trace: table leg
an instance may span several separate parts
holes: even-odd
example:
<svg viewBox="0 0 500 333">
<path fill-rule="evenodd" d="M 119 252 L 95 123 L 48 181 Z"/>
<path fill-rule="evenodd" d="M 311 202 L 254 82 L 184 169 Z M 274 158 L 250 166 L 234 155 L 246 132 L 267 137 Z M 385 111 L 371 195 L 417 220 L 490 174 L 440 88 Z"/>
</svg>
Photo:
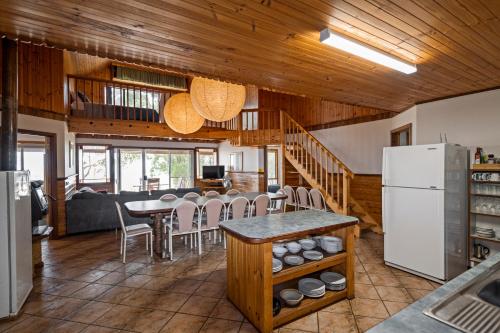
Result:
<svg viewBox="0 0 500 333">
<path fill-rule="evenodd" d="M 153 216 L 154 222 L 153 228 L 154 236 L 154 246 L 153 248 L 155 253 L 162 258 L 165 258 L 165 251 L 163 248 L 163 235 L 162 218 L 163 218 L 162 214 L 156 214 Z"/>
</svg>

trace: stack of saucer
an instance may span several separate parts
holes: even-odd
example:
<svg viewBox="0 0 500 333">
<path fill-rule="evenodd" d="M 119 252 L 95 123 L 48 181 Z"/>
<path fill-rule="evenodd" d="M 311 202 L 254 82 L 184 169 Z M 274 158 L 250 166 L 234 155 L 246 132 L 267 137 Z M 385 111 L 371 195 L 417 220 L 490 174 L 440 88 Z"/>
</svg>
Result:
<svg viewBox="0 0 500 333">
<path fill-rule="evenodd" d="M 342 275 L 338 273 L 334 272 L 323 272 L 320 276 L 321 281 L 325 282 L 326 289 L 332 290 L 334 291 L 338 291 L 342 290 L 346 288 L 346 278 Z"/>
<path fill-rule="evenodd" d="M 326 292 L 325 287 L 325 283 L 317 279 L 311 278 L 303 278 L 305 279 L 300 279 L 298 282 L 298 288 L 300 292 L 304 295 L 308 297 L 317 298 L 324 296 Z"/>
<path fill-rule="evenodd" d="M 321 252 L 313 250 L 303 251 L 303 257 L 310 260 L 319 260 L 323 259 L 323 255 Z"/>
<path fill-rule="evenodd" d="M 281 271 L 283 267 L 283 265 L 281 261 L 279 259 L 273 258 L 272 262 L 273 268 L 273 273 L 275 273 Z"/>
<path fill-rule="evenodd" d="M 287 255 L 289 256 L 285 256 L 284 259 L 285 263 L 289 265 L 294 266 L 302 265 L 304 262 L 304 258 L 300 256 L 296 255 Z"/>
<path fill-rule="evenodd" d="M 481 237 L 488 238 L 493 238 L 495 237 L 495 233 L 494 229 L 490 228 L 476 227 L 476 234 Z"/>
<path fill-rule="evenodd" d="M 321 248 L 327 252 L 328 253 L 335 253 L 339 252 L 343 250 L 342 241 L 342 239 L 338 237 L 329 236 L 325 236 L 321 238 Z"/>
</svg>

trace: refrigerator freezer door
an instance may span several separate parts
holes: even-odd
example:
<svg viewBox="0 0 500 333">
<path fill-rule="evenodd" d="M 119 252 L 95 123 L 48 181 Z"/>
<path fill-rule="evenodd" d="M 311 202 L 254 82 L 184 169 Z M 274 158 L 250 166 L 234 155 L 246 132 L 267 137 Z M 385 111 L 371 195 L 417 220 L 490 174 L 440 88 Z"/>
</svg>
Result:
<svg viewBox="0 0 500 333">
<path fill-rule="evenodd" d="M 438 190 L 390 187 L 383 187 L 383 194 L 384 255 L 385 262 L 392 263 L 442 280 L 445 279 L 445 248 L 444 223 L 444 191 Z"/>
<path fill-rule="evenodd" d="M 445 144 L 435 144 L 431 145 L 424 145 L 397 147 L 386 147 L 383 151 L 383 177 L 382 182 L 384 186 L 391 186 L 417 188 L 422 188 L 445 189 L 445 183 L 444 175 L 445 165 Z"/>
</svg>

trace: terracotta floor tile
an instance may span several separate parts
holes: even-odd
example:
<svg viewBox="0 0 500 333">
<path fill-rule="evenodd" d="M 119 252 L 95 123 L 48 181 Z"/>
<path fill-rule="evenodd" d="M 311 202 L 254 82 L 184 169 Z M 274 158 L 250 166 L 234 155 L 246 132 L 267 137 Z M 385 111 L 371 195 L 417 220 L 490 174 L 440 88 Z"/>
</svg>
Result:
<svg viewBox="0 0 500 333">
<path fill-rule="evenodd" d="M 176 293 L 169 291 L 165 292 L 161 292 L 155 300 L 151 307 L 158 309 L 169 311 L 178 311 L 184 304 L 189 299 L 190 295 L 181 293 Z"/>
<path fill-rule="evenodd" d="M 15 318 L 8 319 L 4 319 L 0 320 L 0 332 L 3 332 L 14 326 L 19 324 L 23 321 L 31 317 L 31 315 L 24 313 L 23 314 Z"/>
<path fill-rule="evenodd" d="M 318 330 L 318 317 L 317 313 L 313 313 L 313 314 L 308 315 L 288 324 L 286 324 L 283 328 L 291 329 L 295 329 L 312 332 L 317 332 Z"/>
<path fill-rule="evenodd" d="M 88 285 L 88 283 L 75 281 L 71 281 L 65 280 L 67 281 L 63 281 L 54 287 L 46 291 L 46 293 L 59 296 L 68 296 L 72 294 L 78 290 Z"/>
<path fill-rule="evenodd" d="M 417 289 L 406 288 L 406 289 L 413 299 L 415 301 L 416 301 L 425 296 L 431 292 L 431 290 L 427 290 Z"/>
<path fill-rule="evenodd" d="M 391 316 L 397 313 L 409 305 L 409 303 L 403 302 L 384 301 L 383 302 L 386 307 L 388 311 Z"/>
<path fill-rule="evenodd" d="M 428 281 L 422 278 L 413 276 L 403 276 L 399 277 L 400 280 L 402 285 L 406 288 L 419 289 L 429 290 L 433 290 L 434 288 Z"/>
<path fill-rule="evenodd" d="M 135 291 L 126 298 L 121 301 L 120 300 L 120 304 L 138 307 L 143 307 L 152 308 L 159 296 L 159 292 L 158 291 L 143 289 L 135 289 Z"/>
<path fill-rule="evenodd" d="M 98 297 L 104 293 L 112 287 L 111 285 L 99 284 L 92 283 L 79 290 L 72 294 L 71 293 L 71 297 L 90 300 Z"/>
<path fill-rule="evenodd" d="M 198 288 L 194 293 L 196 295 L 203 296 L 207 296 L 217 298 L 221 298 L 225 295 L 226 289 L 226 285 L 221 283 L 216 283 L 208 281 L 204 281 Z"/>
<path fill-rule="evenodd" d="M 200 331 L 204 333 L 218 333 L 222 332 L 233 333 L 238 333 L 241 326 L 241 322 L 214 318 L 209 318 L 205 323 Z"/>
<path fill-rule="evenodd" d="M 179 293 L 193 294 L 200 286 L 202 282 L 197 280 L 185 279 L 178 279 L 171 284 L 170 290 Z"/>
<path fill-rule="evenodd" d="M 367 273 L 362 273 L 358 272 L 360 273 L 355 273 L 355 283 L 369 284 L 370 285 L 372 284 Z"/>
<path fill-rule="evenodd" d="M 365 269 L 368 274 L 376 274 L 393 275 L 391 270 L 385 265 L 380 263 L 376 263 L 378 264 L 365 264 L 363 265 Z"/>
<path fill-rule="evenodd" d="M 338 313 L 320 312 L 318 313 L 319 333 L 356 333 L 358 332 L 354 317 L 352 314 Z"/>
<path fill-rule="evenodd" d="M 204 317 L 180 313 L 176 313 L 167 323 L 160 332 L 163 333 L 197 333 L 202 327 L 208 318 Z"/>
<path fill-rule="evenodd" d="M 208 276 L 206 280 L 209 281 L 219 283 L 226 283 L 227 281 L 227 274 L 226 270 L 215 270 Z"/>
<path fill-rule="evenodd" d="M 109 261 L 111 262 L 106 262 L 96 268 L 96 269 L 101 270 L 110 271 L 114 271 L 124 265 L 122 262 L 118 261 Z"/>
<path fill-rule="evenodd" d="M 380 299 L 379 295 L 377 291 L 373 285 L 363 284 L 357 284 L 356 282 L 355 287 L 355 297 L 357 298 L 376 299 Z"/>
<path fill-rule="evenodd" d="M 94 322 L 95 325 L 103 326 L 118 329 L 122 329 L 126 326 L 129 321 L 135 321 L 143 310 L 144 309 L 122 305 L 114 305 L 113 307 L 96 320 Z"/>
<path fill-rule="evenodd" d="M 245 318 L 244 317 L 238 309 L 229 301 L 225 299 L 220 299 L 220 300 L 214 308 L 210 316 L 211 317 L 215 318 L 231 320 L 236 321 L 241 321 Z"/>
<path fill-rule="evenodd" d="M 135 273 L 139 270 L 144 268 L 146 265 L 142 263 L 139 263 L 129 262 L 122 266 L 121 266 L 117 269 L 115 271 L 130 273 Z"/>
<path fill-rule="evenodd" d="M 149 275 L 137 275 L 137 274 L 129 277 L 118 284 L 119 286 L 123 286 L 133 288 L 140 288 L 143 286 L 153 278 Z"/>
<path fill-rule="evenodd" d="M 350 301 L 353 312 L 355 316 L 364 316 L 384 319 L 389 316 L 387 311 L 383 303 L 379 300 L 374 300 L 356 298 Z"/>
<path fill-rule="evenodd" d="M 66 317 L 65 319 L 73 321 L 78 322 L 89 324 L 93 323 L 96 320 L 102 316 L 113 307 L 113 304 L 93 301 L 84 306 L 80 309 Z"/>
<path fill-rule="evenodd" d="M 356 317 L 356 322 L 358 326 L 359 332 L 365 332 L 382 321 L 384 320 L 379 318 L 365 317 Z"/>
<path fill-rule="evenodd" d="M 382 274 L 383 275 L 377 274 L 369 274 L 369 277 L 373 285 L 377 286 L 398 287 L 402 287 L 402 286 L 399 279 L 395 276 Z"/>
<path fill-rule="evenodd" d="M 88 283 L 94 282 L 108 274 L 109 274 L 109 271 L 99 270 L 92 270 L 82 275 L 76 277 L 72 280 L 84 282 L 90 282 Z"/>
<path fill-rule="evenodd" d="M 48 318 L 44 318 L 33 316 L 21 321 L 18 324 L 11 327 L 5 332 L 10 333 L 24 333 L 28 332 L 33 333 L 40 333 L 44 332 L 54 325 L 60 322 L 59 320 Z"/>
<path fill-rule="evenodd" d="M 150 280 L 144 285 L 141 287 L 145 289 L 158 290 L 166 290 L 170 288 L 175 281 L 175 278 L 166 277 L 160 276 L 152 276 Z"/>
<path fill-rule="evenodd" d="M 96 299 L 99 301 L 113 303 L 117 304 L 121 302 L 132 294 L 136 290 L 133 288 L 131 288 L 119 286 L 115 286 L 110 289 L 102 295 Z"/>
<path fill-rule="evenodd" d="M 183 313 L 196 315 L 203 316 L 209 316 L 220 299 L 201 296 L 191 296 L 184 304 L 180 309 L 179 312 Z"/>
<path fill-rule="evenodd" d="M 34 281 L 33 290 L 35 292 L 41 293 L 42 292 L 46 292 L 51 289 L 55 287 L 64 281 L 65 280 L 61 280 L 53 278 L 43 277 L 39 277 Z"/>
<path fill-rule="evenodd" d="M 62 319 L 85 305 L 89 301 L 72 298 L 60 297 L 47 305 L 34 314 L 40 316 L 52 318 Z"/>
<path fill-rule="evenodd" d="M 137 332 L 150 333 L 154 333 L 159 332 L 166 323 L 173 317 L 174 313 L 165 311 L 148 309 L 143 309 L 138 315 L 127 322 L 123 329 Z"/>
<path fill-rule="evenodd" d="M 80 332 L 85 329 L 88 325 L 80 323 L 68 321 L 62 321 L 50 327 L 50 333 L 76 333 Z"/>
<path fill-rule="evenodd" d="M 259 333 L 258 330 L 250 323 L 246 322 L 242 324 L 240 328 L 239 333 Z"/>
<path fill-rule="evenodd" d="M 348 300 L 342 300 L 338 302 L 326 307 L 321 310 L 322 311 L 337 313 L 352 314 L 352 312 L 350 304 Z"/>
<path fill-rule="evenodd" d="M 411 302 L 412 300 L 406 289 L 402 288 L 392 287 L 380 286 L 376 286 L 376 288 L 379 294 L 381 299 L 385 301 L 407 302 Z"/>
<path fill-rule="evenodd" d="M 114 285 L 119 283 L 123 281 L 128 278 L 130 274 L 123 272 L 109 272 L 109 273 L 96 281 L 97 283 Z"/>
<path fill-rule="evenodd" d="M 115 329 L 105 327 L 97 326 L 89 326 L 80 333 L 118 333 L 122 331 Z"/>
<path fill-rule="evenodd" d="M 47 306 L 52 302 L 53 302 L 58 299 L 58 296 L 46 294 L 35 293 L 31 293 L 27 301 L 23 307 L 24 313 L 31 314 L 37 313 L 38 312 L 43 308 Z"/>
</svg>

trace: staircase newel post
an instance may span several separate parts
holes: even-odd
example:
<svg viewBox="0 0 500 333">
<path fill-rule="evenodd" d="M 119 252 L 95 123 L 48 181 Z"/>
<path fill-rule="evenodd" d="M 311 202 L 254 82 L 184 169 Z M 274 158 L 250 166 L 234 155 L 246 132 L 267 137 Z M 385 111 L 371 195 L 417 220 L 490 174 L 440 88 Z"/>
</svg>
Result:
<svg viewBox="0 0 500 333">
<path fill-rule="evenodd" d="M 342 207 L 344 216 L 345 215 L 349 215 L 349 207 L 350 187 L 350 177 L 344 168 L 343 173 L 343 200 Z"/>
<path fill-rule="evenodd" d="M 286 173 L 285 168 L 285 158 L 286 160 L 285 153 L 286 146 L 285 143 L 285 124 L 284 113 L 281 109 L 280 112 L 280 132 L 281 152 L 281 160 L 282 158 L 281 167 L 281 187 L 283 188 L 286 184 L 285 177 Z"/>
</svg>

